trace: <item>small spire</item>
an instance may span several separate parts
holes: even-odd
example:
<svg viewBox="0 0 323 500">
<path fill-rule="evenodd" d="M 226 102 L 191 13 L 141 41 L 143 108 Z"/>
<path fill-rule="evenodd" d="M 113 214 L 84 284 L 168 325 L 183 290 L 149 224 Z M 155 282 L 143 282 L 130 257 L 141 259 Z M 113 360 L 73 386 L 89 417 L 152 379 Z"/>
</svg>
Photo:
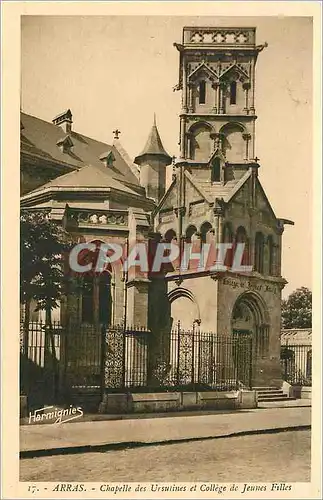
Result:
<svg viewBox="0 0 323 500">
<path fill-rule="evenodd" d="M 142 152 L 135 159 L 133 163 L 140 164 L 141 158 L 146 155 L 156 155 L 165 157 L 169 164 L 171 163 L 172 159 L 165 150 L 162 143 L 157 127 L 156 122 L 156 115 L 154 112 L 154 122 L 147 141 L 145 146 Z"/>
</svg>

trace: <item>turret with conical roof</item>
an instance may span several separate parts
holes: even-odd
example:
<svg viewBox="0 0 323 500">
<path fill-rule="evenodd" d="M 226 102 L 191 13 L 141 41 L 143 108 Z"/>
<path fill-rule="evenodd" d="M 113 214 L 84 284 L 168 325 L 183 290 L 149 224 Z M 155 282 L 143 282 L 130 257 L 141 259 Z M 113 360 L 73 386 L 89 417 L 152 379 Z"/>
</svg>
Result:
<svg viewBox="0 0 323 500">
<path fill-rule="evenodd" d="M 134 159 L 134 163 L 140 166 L 140 184 L 145 188 L 147 197 L 152 198 L 157 202 L 161 199 L 165 192 L 166 178 L 166 166 L 171 163 L 172 159 L 168 153 L 164 149 L 156 124 L 156 118 L 154 115 L 154 122 L 146 144 L 142 152 Z"/>
</svg>

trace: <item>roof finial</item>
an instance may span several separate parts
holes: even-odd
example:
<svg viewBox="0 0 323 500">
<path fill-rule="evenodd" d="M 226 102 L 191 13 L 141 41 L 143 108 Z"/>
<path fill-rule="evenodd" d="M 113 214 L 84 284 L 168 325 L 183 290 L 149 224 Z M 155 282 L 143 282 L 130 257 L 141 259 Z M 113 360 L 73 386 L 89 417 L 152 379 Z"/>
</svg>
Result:
<svg viewBox="0 0 323 500">
<path fill-rule="evenodd" d="M 114 137 L 114 139 L 119 139 L 119 134 L 121 133 L 120 129 L 119 131 L 117 127 L 116 130 L 113 131 Z"/>
<path fill-rule="evenodd" d="M 153 123 L 155 127 L 156 125 L 156 114 L 154 111 L 154 122 Z"/>
</svg>

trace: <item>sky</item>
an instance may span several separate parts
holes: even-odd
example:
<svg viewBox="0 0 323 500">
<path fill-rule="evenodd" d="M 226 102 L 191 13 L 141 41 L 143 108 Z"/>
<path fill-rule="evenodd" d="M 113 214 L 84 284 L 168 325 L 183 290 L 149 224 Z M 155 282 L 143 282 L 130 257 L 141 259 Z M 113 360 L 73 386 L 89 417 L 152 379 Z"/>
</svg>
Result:
<svg viewBox="0 0 323 500">
<path fill-rule="evenodd" d="M 141 152 L 148 136 L 156 112 L 158 128 L 165 148 L 171 156 L 178 155 L 180 93 L 172 90 L 178 82 L 179 53 L 173 46 L 173 42 L 181 42 L 183 26 L 255 26 L 257 30 L 257 45 L 267 42 L 268 46 L 259 54 L 256 71 L 256 155 L 260 160 L 259 178 L 266 192 L 276 216 L 294 221 L 295 226 L 286 226 L 283 236 L 282 273 L 288 282 L 283 292 L 284 297 L 300 286 L 312 287 L 312 182 L 313 162 L 312 139 L 312 20 L 308 17 L 259 17 L 105 16 L 22 16 L 21 47 L 21 105 L 23 111 L 48 121 L 65 109 L 70 108 L 73 114 L 73 128 L 78 132 L 108 143 L 112 142 L 115 128 L 121 129 L 120 142 L 132 158 Z"/>
</svg>

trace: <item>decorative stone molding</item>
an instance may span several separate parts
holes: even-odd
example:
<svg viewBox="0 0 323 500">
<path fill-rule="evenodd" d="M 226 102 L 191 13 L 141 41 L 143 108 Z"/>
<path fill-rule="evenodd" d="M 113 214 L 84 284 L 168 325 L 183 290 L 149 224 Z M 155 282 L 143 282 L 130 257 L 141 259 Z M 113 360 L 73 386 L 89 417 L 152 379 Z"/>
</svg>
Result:
<svg viewBox="0 0 323 500">
<path fill-rule="evenodd" d="M 101 211 L 85 210 L 79 211 L 71 211 L 69 215 L 71 219 L 75 221 L 79 224 L 104 225 L 120 225 L 124 226 L 127 225 L 127 215 L 116 212 Z"/>
<path fill-rule="evenodd" d="M 255 46 L 255 28 L 229 28 L 225 27 L 221 28 L 202 28 L 188 27 L 183 29 L 183 40 L 184 46 L 189 44 L 190 45 L 217 45 L 230 46 L 234 45 L 242 47 L 245 46 Z"/>
</svg>

